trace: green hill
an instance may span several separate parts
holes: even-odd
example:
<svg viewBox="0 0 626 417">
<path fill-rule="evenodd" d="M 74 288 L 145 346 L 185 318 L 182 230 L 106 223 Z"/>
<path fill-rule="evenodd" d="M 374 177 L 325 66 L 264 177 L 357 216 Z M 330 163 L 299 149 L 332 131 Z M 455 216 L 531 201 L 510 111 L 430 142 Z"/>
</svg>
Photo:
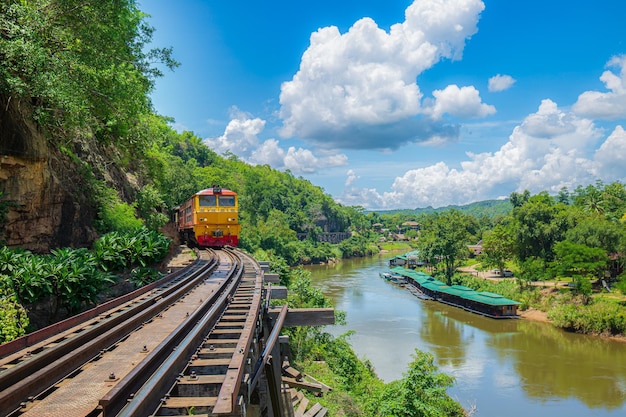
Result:
<svg viewBox="0 0 626 417">
<path fill-rule="evenodd" d="M 458 210 L 466 214 L 477 217 L 481 217 L 485 216 L 491 218 L 507 215 L 511 212 L 512 208 L 511 202 L 508 199 L 504 200 L 486 200 L 463 205 L 449 205 L 444 207 L 434 208 L 431 206 L 424 208 L 376 211 L 373 212 L 383 215 L 413 215 L 417 216 L 423 214 L 430 214 L 440 212 L 444 212 L 453 209 Z"/>
</svg>

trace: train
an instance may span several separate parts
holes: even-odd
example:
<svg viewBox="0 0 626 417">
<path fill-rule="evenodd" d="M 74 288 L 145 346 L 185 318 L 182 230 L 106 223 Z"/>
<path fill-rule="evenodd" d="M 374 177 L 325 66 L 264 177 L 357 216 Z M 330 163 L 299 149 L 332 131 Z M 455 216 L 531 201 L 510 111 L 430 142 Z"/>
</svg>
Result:
<svg viewBox="0 0 626 417">
<path fill-rule="evenodd" d="M 218 186 L 214 186 L 196 193 L 183 203 L 174 209 L 175 222 L 181 241 L 191 246 L 206 247 L 221 247 L 228 246 L 237 247 L 239 243 L 240 227 L 238 213 L 238 196 L 236 192 Z"/>
</svg>

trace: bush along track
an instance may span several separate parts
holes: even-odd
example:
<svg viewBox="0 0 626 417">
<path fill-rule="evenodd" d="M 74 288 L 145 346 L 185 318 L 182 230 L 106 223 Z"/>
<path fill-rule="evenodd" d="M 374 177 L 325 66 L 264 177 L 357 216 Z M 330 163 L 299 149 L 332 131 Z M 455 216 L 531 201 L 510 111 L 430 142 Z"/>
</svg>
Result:
<svg viewBox="0 0 626 417">
<path fill-rule="evenodd" d="M 93 250 L 64 248 L 52 250 L 50 254 L 39 255 L 20 249 L 12 249 L 4 246 L 0 247 L 0 320 L 3 324 L 0 334 L 0 343 L 9 341 L 26 333 L 29 321 L 25 314 L 25 310 L 45 317 L 44 322 L 51 323 L 96 304 L 99 297 L 108 286 L 119 281 L 120 277 L 114 274 L 131 269 L 130 280 L 135 286 L 141 286 L 158 279 L 161 275 L 149 266 L 159 262 L 167 255 L 171 240 L 160 233 L 141 228 L 134 231 L 108 233 L 95 242 Z"/>
</svg>

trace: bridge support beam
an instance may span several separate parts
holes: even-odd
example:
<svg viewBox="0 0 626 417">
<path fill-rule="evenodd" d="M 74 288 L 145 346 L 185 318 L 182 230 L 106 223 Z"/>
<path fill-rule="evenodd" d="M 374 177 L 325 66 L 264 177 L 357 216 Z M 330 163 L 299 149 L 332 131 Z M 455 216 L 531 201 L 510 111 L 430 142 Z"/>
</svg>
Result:
<svg viewBox="0 0 626 417">
<path fill-rule="evenodd" d="M 335 324 L 334 315 L 334 308 L 305 308 L 297 309 L 289 308 L 283 325 L 288 327 L 297 326 L 308 326 L 331 325 Z M 269 308 L 269 315 L 274 321 L 282 309 L 279 307 Z"/>
</svg>

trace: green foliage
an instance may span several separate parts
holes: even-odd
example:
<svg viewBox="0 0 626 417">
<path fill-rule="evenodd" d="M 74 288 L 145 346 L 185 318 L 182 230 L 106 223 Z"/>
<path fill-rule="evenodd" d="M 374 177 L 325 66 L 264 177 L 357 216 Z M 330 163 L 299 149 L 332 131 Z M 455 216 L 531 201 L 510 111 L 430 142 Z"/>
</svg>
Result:
<svg viewBox="0 0 626 417">
<path fill-rule="evenodd" d="M 151 230 L 157 230 L 168 222 L 168 216 L 163 213 L 165 209 L 165 203 L 160 193 L 155 186 L 148 184 L 139 191 L 137 198 L 137 208 L 140 215 L 144 220 L 146 227 Z"/>
<path fill-rule="evenodd" d="M 608 263 L 608 259 L 606 251 L 600 248 L 593 248 L 582 244 L 578 244 L 565 240 L 555 244 L 554 251 L 556 256 L 555 260 L 551 263 L 551 269 L 555 275 L 566 276 L 581 276 L 602 277 Z"/>
<path fill-rule="evenodd" d="M 113 277 L 100 269 L 96 257 L 86 249 L 76 249 L 65 248 L 52 250 L 50 255 L 43 256 L 44 260 L 43 279 L 50 284 L 50 292 L 53 297 L 52 319 L 57 318 L 62 307 L 72 314 L 78 312 L 85 306 L 94 305 L 97 299 L 97 295 L 103 290 L 106 285 L 114 282 Z"/>
<path fill-rule="evenodd" d="M 0 344 L 13 340 L 25 334 L 29 323 L 29 321 L 26 310 L 12 297 L 4 295 L 0 295 Z M 4 277 L 0 275 L 0 282 L 4 281 Z"/>
<path fill-rule="evenodd" d="M 574 243 L 603 249 L 607 253 L 615 253 L 619 251 L 620 244 L 623 240 L 626 233 L 623 225 L 615 221 L 608 220 L 605 217 L 594 214 L 588 215 L 581 215 L 576 212 L 575 225 L 566 231 L 566 239 Z"/>
<path fill-rule="evenodd" d="M 430 207 L 424 208 L 377 211 L 375 213 L 384 216 L 382 217 L 398 216 L 393 224 L 400 224 L 406 221 L 415 220 L 416 216 L 425 215 L 444 212 L 452 210 L 457 210 L 463 213 L 477 218 L 484 217 L 491 219 L 498 218 L 510 214 L 513 205 L 507 200 L 486 200 L 459 206 L 457 205 L 451 205 L 443 207 L 437 208 Z M 380 221 L 374 221 L 372 223 L 382 222 Z"/>
<path fill-rule="evenodd" d="M 85 249 L 72 249 L 66 248 L 53 250 L 49 255 L 34 255 L 29 252 L 1 247 L 0 252 L 0 270 L 3 274 L 2 287 L 2 294 L 14 294 L 18 302 L 24 304 L 35 304 L 50 298 L 50 316 L 52 320 L 57 317 L 61 309 L 65 309 L 69 314 L 75 312 L 85 306 L 95 304 L 97 296 L 105 285 L 114 281 L 110 275 L 99 269 L 97 261 L 93 254 Z"/>
<path fill-rule="evenodd" d="M 93 252 L 95 256 L 106 271 L 117 271 L 135 266 L 145 267 L 161 260 L 165 257 L 168 252 L 170 243 L 170 239 L 158 232 L 144 228 L 126 232 L 112 232 L 105 235 L 94 242 Z"/>
<path fill-rule="evenodd" d="M 297 306 L 297 308 L 315 308 L 330 307 L 330 300 L 324 296 L 320 289 L 312 286 L 309 273 L 301 268 L 297 268 L 292 274 L 296 278 L 291 280 L 291 284 L 289 290 L 288 302 L 290 306 Z"/>
<path fill-rule="evenodd" d="M 587 305 L 579 305 L 571 303 L 557 305 L 548 312 L 548 316 L 556 326 L 572 331 L 589 334 L 620 335 L 626 335 L 626 310 L 619 304 L 613 301 L 599 300 Z"/>
<path fill-rule="evenodd" d="M 470 230 L 473 224 L 469 217 L 456 210 L 442 213 L 436 213 L 427 217 L 423 222 L 422 233 L 418 243 L 418 248 L 425 259 L 426 259 L 432 264 L 442 263 L 444 272 L 446 279 L 449 283 L 457 265 L 458 261 L 468 256 L 468 251 L 467 246 L 470 242 Z"/>
<path fill-rule="evenodd" d="M 34 255 L 27 251 L 19 249 L 12 249 L 4 246 L 0 248 L 0 270 L 5 276 L 2 284 L 4 289 L 2 293 L 9 294 L 14 294 L 20 303 L 29 304 L 35 303 L 40 301 L 51 294 L 52 290 L 51 283 L 45 279 L 45 263 L 43 257 Z"/>
<path fill-rule="evenodd" d="M 300 326 L 282 329 L 290 338 L 290 343 L 295 360 L 299 361 L 303 361 L 309 358 L 314 358 L 318 360 L 323 357 L 328 344 L 332 337 L 318 326 Z M 291 276 L 285 280 L 289 282 L 288 293 L 288 305 L 292 308 L 316 308 L 331 307 L 330 300 L 324 296 L 320 289 L 312 286 L 310 278 L 310 273 L 300 268 L 294 268 L 287 273 Z"/>
<path fill-rule="evenodd" d="M 136 287 L 140 287 L 149 284 L 158 280 L 164 276 L 157 270 L 147 267 L 136 267 L 131 270 L 130 276 L 130 280 Z"/>
<path fill-rule="evenodd" d="M 357 391 L 363 389 L 363 383 L 372 379 L 375 375 L 370 364 L 359 359 L 352 349 L 347 339 L 350 335 L 350 332 L 344 335 L 330 340 L 326 343 L 324 358 L 340 384 L 345 388 Z"/>
<path fill-rule="evenodd" d="M 566 206 L 555 204 L 553 199 L 545 191 L 529 198 L 521 205 L 514 207 L 513 214 L 516 248 L 516 254 L 520 262 L 532 257 L 542 258 L 548 262 L 553 261 L 554 255 L 553 248 L 555 243 L 563 239 L 566 229 L 566 218 L 563 212 Z"/>
<path fill-rule="evenodd" d="M 403 417 L 407 416 L 416 417 L 462 417 L 466 414 L 459 403 L 455 401 L 447 394 L 446 389 L 454 384 L 454 379 L 447 375 L 439 373 L 432 354 L 420 351 L 416 349 L 413 360 L 409 365 L 409 369 L 404 374 L 402 379 L 386 385 L 381 394 L 372 404 L 370 408 L 370 415 L 385 417 Z"/>
<path fill-rule="evenodd" d="M 603 216 L 609 220 L 617 221 L 623 216 L 626 211 L 626 189 L 623 183 L 616 182 L 606 185 L 601 181 L 597 181 L 595 185 L 589 185 L 585 187 L 580 186 L 576 188 L 574 198 L 574 206 L 578 207 L 587 213 L 599 215 Z"/>
<path fill-rule="evenodd" d="M 12 249 L 4 246 L 0 247 L 0 299 L 5 300 L 0 313 L 0 321 L 7 317 L 16 317 L 15 327 L 8 326 L 4 335 L 17 335 L 26 325 L 21 315 L 23 311 L 20 304 L 25 305 L 43 303 L 49 307 L 49 317 L 52 322 L 62 313 L 72 314 L 96 303 L 98 295 L 110 284 L 116 280 L 108 271 L 119 270 L 126 267 L 139 266 L 131 275 L 133 281 L 139 285 L 160 278 L 159 272 L 145 267 L 163 259 L 168 252 L 170 242 L 168 238 L 157 232 L 144 228 L 131 232 L 123 233 L 115 232 L 105 235 L 94 243 L 94 250 L 62 248 L 53 250 L 48 255 L 36 255 L 20 249 Z"/>
<path fill-rule="evenodd" d="M 545 260 L 538 257 L 529 257 L 523 261 L 519 262 L 519 267 L 518 278 L 527 283 L 533 281 L 537 281 L 542 280 L 548 277 Z"/>
<path fill-rule="evenodd" d="M 622 295 L 626 295 L 626 273 L 622 273 L 618 278 L 617 282 L 615 283 L 614 287 L 621 291 Z"/>
<path fill-rule="evenodd" d="M 122 202 L 117 202 L 110 205 L 102 206 L 99 212 L 100 219 L 94 222 L 94 224 L 100 233 L 106 233 L 114 231 L 127 231 L 139 229 L 143 226 L 142 221 L 135 216 L 135 211 L 136 203 L 130 204 Z"/>
<path fill-rule="evenodd" d="M 0 7 L 0 25 L 2 32 L 0 39 L 0 92 L 7 97 L 32 101 L 35 105 L 35 115 L 38 121 L 49 128 L 67 128 L 88 126 L 96 131 L 122 137 L 128 132 L 140 115 L 150 110 L 149 92 L 153 86 L 154 78 L 162 74 L 152 64 L 163 63 L 170 68 L 177 66 L 169 49 L 146 49 L 151 40 L 153 29 L 144 22 L 145 15 L 138 10 L 134 0 L 111 2 L 70 0 L 66 1 L 36 0 L 1 2 Z"/>
<path fill-rule="evenodd" d="M 366 238 L 361 235 L 354 235 L 349 238 L 339 243 L 339 248 L 344 258 L 360 257 L 369 256 L 379 252 L 378 248 L 372 244 L 370 240 Z"/>
<path fill-rule="evenodd" d="M 511 228 L 503 224 L 498 224 L 491 230 L 487 231 L 483 234 L 482 253 L 479 258 L 483 264 L 488 267 L 496 267 L 502 271 L 505 267 L 506 261 L 514 256 L 514 251 L 515 243 L 513 237 L 513 232 Z"/>
</svg>

